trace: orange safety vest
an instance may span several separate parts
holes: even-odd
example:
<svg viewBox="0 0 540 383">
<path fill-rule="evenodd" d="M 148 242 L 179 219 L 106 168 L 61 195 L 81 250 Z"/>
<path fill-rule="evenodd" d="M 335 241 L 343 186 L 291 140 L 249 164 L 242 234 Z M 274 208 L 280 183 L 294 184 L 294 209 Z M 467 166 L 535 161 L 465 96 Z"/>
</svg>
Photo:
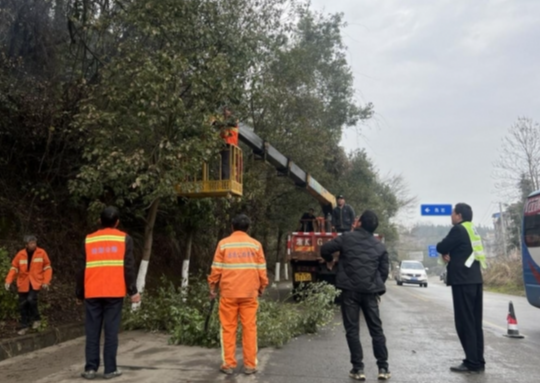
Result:
<svg viewBox="0 0 540 383">
<path fill-rule="evenodd" d="M 107 228 L 98 231 L 87 236 L 85 242 L 86 263 L 85 276 L 85 298 L 119 298 L 126 296 L 126 286 L 124 272 L 124 262 L 126 247 L 126 238 L 127 234 L 117 229 Z"/>
<path fill-rule="evenodd" d="M 220 241 L 217 247 L 212 266 L 212 271 L 208 279 L 211 288 L 219 287 L 221 296 L 227 298 L 254 298 L 258 297 L 258 292 L 264 290 L 268 283 L 264 253 L 261 244 L 246 233 L 241 231 L 235 231 L 232 235 Z"/>
<path fill-rule="evenodd" d="M 221 136 L 224 140 L 226 144 L 238 146 L 239 134 L 239 128 L 237 127 L 223 127 L 221 131 Z"/>
<path fill-rule="evenodd" d="M 34 253 L 30 265 L 28 263 L 28 255 L 26 249 L 19 251 L 13 260 L 12 265 L 6 279 L 6 283 L 11 284 L 17 276 L 17 287 L 19 293 L 25 293 L 29 291 L 31 283 L 33 290 L 40 291 L 42 284 L 50 284 L 52 277 L 52 272 L 51 263 L 47 254 L 44 249 L 37 247 Z"/>
</svg>

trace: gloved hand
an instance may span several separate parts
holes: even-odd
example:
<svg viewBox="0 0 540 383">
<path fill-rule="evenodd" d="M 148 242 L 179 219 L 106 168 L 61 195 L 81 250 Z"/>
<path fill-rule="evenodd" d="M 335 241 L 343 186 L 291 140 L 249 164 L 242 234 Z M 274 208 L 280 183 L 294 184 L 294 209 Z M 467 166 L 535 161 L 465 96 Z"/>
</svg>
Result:
<svg viewBox="0 0 540 383">
<path fill-rule="evenodd" d="M 5 290 L 7 291 L 11 290 L 10 289 L 11 284 L 5 283 Z"/>
<path fill-rule="evenodd" d="M 48 291 L 50 287 L 48 284 L 43 284 L 42 287 L 44 290 Z"/>
</svg>

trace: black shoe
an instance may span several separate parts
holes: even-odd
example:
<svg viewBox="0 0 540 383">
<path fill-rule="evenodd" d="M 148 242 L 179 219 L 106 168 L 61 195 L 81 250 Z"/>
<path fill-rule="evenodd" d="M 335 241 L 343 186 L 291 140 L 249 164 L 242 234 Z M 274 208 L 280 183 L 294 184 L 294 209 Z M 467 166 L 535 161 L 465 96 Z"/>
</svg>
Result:
<svg viewBox="0 0 540 383">
<path fill-rule="evenodd" d="M 349 374 L 349 377 L 352 379 L 359 381 L 365 381 L 366 379 L 365 375 L 363 370 L 353 369 L 352 369 Z"/>
<path fill-rule="evenodd" d="M 391 374 L 388 370 L 384 368 L 381 368 L 379 369 L 378 380 L 386 380 L 390 379 L 391 375 Z"/>
<path fill-rule="evenodd" d="M 456 366 L 450 367 L 450 371 L 458 373 L 479 373 L 485 371 L 485 367 L 482 367 L 478 369 L 471 369 L 464 364 L 463 363 L 458 366 Z"/>
</svg>

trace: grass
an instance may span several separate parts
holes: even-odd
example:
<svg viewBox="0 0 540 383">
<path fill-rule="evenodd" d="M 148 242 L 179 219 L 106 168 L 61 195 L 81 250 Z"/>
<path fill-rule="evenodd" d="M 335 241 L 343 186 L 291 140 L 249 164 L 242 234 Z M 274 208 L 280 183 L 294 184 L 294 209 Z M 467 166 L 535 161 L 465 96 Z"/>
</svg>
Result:
<svg viewBox="0 0 540 383">
<path fill-rule="evenodd" d="M 500 286 L 492 287 L 485 287 L 484 290 L 491 292 L 517 296 L 525 296 L 525 291 L 523 287 L 518 286 L 509 284 L 509 285 Z"/>
<path fill-rule="evenodd" d="M 484 288 L 488 291 L 512 295 L 525 296 L 525 291 L 522 272 L 522 263 L 521 258 L 500 257 L 489 261 L 488 267 L 484 272 Z"/>
</svg>

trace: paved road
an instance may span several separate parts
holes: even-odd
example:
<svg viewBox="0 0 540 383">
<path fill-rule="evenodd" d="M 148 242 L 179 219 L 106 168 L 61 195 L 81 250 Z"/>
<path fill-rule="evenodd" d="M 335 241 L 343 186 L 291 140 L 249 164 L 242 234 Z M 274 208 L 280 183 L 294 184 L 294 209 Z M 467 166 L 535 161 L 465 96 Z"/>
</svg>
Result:
<svg viewBox="0 0 540 383">
<path fill-rule="evenodd" d="M 540 310 L 528 306 L 525 299 L 490 293 L 485 294 L 486 321 L 485 325 L 487 372 L 481 375 L 457 375 L 449 372 L 449 366 L 460 363 L 462 352 L 454 329 L 450 290 L 434 279 L 427 289 L 410 286 L 399 287 L 389 282 L 389 291 L 383 298 L 381 309 L 388 341 L 392 382 L 409 383 L 497 383 L 540 382 Z M 264 349 L 259 352 L 260 374 L 249 377 L 238 375 L 226 377 L 216 372 L 220 359 L 219 350 L 168 346 L 166 336 L 133 332 L 122 334 L 119 362 L 125 373 L 117 382 L 194 382 L 329 383 L 351 382 L 347 375 L 350 368 L 348 352 L 339 314 L 334 323 L 318 335 L 300 337 L 279 350 Z M 81 381 L 77 378 L 83 366 L 83 338 L 0 363 L 1 383 L 29 382 L 48 383 Z M 522 340 L 505 339 L 507 306 L 510 299 L 514 302 L 521 330 L 527 337 Z M 362 323 L 361 336 L 365 351 L 366 372 L 369 381 L 376 381 L 376 364 L 371 352 L 369 334 Z"/>
<path fill-rule="evenodd" d="M 393 374 L 391 381 L 405 383 L 501 382 L 508 383 L 521 382 L 540 382 L 540 310 L 530 307 L 524 298 L 492 293 L 485 293 L 485 328 L 487 372 L 481 375 L 459 375 L 449 372 L 449 366 L 459 364 L 463 357 L 461 348 L 454 329 L 451 290 L 433 277 L 427 289 L 407 285 L 399 287 L 389 282 L 388 292 L 383 298 L 381 310 L 387 337 L 390 356 L 390 368 Z M 350 368 L 344 334 L 340 325 L 315 336 L 303 337 L 280 350 L 269 354 L 257 381 L 263 383 L 327 383 L 352 382 L 346 375 Z M 510 298 L 514 303 L 520 327 L 527 337 L 521 341 L 502 337 L 506 332 L 506 317 Z M 361 337 L 365 352 L 366 372 L 369 381 L 376 381 L 377 369 L 371 351 L 371 344 L 367 329 L 362 322 Z M 338 316 L 335 322 L 340 323 Z"/>
</svg>

